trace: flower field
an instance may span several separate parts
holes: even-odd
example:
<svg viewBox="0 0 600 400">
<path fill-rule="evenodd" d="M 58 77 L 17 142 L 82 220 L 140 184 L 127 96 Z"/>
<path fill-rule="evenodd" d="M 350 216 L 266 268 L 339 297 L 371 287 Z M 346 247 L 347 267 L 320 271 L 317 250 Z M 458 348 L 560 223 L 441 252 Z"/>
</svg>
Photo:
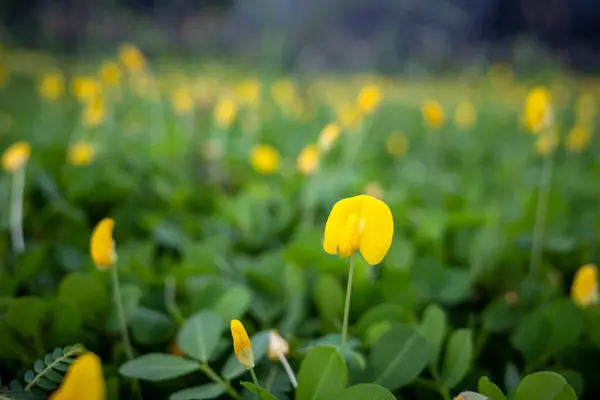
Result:
<svg viewBox="0 0 600 400">
<path fill-rule="evenodd" d="M 462 400 L 550 400 L 593 399 L 600 390 L 600 308 L 597 288 L 599 172 L 594 153 L 600 145 L 594 135 L 599 81 L 556 73 L 523 78 L 503 64 L 469 77 L 414 78 L 364 74 L 285 75 L 269 70 L 249 71 L 217 65 L 167 62 L 147 58 L 136 46 L 127 43 L 103 59 L 65 60 L 32 53 L 6 53 L 0 66 L 0 139 L 3 171 L 0 182 L 0 399 L 133 399 Z"/>
</svg>

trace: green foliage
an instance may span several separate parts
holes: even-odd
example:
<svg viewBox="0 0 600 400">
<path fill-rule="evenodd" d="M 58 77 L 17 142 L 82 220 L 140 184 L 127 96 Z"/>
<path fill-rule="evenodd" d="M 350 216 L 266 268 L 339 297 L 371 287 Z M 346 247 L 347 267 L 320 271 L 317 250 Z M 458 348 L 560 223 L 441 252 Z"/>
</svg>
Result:
<svg viewBox="0 0 600 400">
<path fill-rule="evenodd" d="M 347 368 L 342 358 L 335 347 L 323 346 L 315 346 L 308 354 L 301 364 L 298 376 L 298 387 L 296 393 L 296 400 L 321 400 L 334 398 L 346 387 L 347 377 Z"/>
<path fill-rule="evenodd" d="M 151 381 L 161 381 L 170 379 L 185 375 L 199 369 L 201 365 L 199 363 L 171 355 L 167 354 L 154 353 L 150 353 L 126 362 L 119 368 L 119 372 L 123 375 L 128 377 Z"/>
</svg>

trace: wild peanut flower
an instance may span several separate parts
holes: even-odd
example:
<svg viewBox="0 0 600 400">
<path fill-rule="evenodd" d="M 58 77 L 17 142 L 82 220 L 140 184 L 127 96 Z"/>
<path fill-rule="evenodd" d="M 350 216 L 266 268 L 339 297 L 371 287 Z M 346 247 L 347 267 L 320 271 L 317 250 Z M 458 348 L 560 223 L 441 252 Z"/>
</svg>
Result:
<svg viewBox="0 0 600 400">
<path fill-rule="evenodd" d="M 99 97 L 101 93 L 102 88 L 100 82 L 93 78 L 89 77 L 75 77 L 72 81 L 71 87 L 73 95 L 80 101 L 83 103 L 88 103 Z"/>
<path fill-rule="evenodd" d="M 540 87 L 535 87 L 528 94 L 525 101 L 524 122 L 531 132 L 536 133 L 542 129 L 550 125 L 552 121 L 552 111 L 550 95 L 547 89 Z"/>
<path fill-rule="evenodd" d="M 276 329 L 270 330 L 269 338 L 268 355 L 269 359 L 274 360 L 279 360 L 280 356 L 286 356 L 289 352 L 290 348 L 288 342 L 280 335 Z"/>
<path fill-rule="evenodd" d="M 221 128 L 225 129 L 230 127 L 234 121 L 236 117 L 237 113 L 237 106 L 236 102 L 232 99 L 228 97 L 221 97 L 217 103 L 214 109 L 213 113 L 213 117 L 217 125 Z"/>
<path fill-rule="evenodd" d="M 389 208 L 384 202 L 369 195 L 359 195 L 354 197 L 343 199 L 337 202 L 333 207 L 326 223 L 324 235 L 324 250 L 330 254 L 338 254 L 342 259 L 350 256 L 358 249 L 365 261 L 371 265 L 379 264 L 387 253 L 391 245 L 394 228 L 393 216 Z"/>
<path fill-rule="evenodd" d="M 184 115 L 189 113 L 192 111 L 194 104 L 193 98 L 189 90 L 185 88 L 179 88 L 173 92 L 171 96 L 171 100 L 172 106 L 175 112 L 179 115 Z"/>
<path fill-rule="evenodd" d="M 566 149 L 571 152 L 575 153 L 579 153 L 588 148 L 590 143 L 592 134 L 590 129 L 581 125 L 576 125 L 571 129 L 566 138 L 565 145 Z"/>
<path fill-rule="evenodd" d="M 74 400 L 78 399 L 93 400 L 106 400 L 106 394 L 105 383 L 100 358 L 93 353 L 87 352 L 77 358 L 70 366 L 60 386 L 49 398 L 49 400 Z"/>
<path fill-rule="evenodd" d="M 329 151 L 339 136 L 341 131 L 339 126 L 335 123 L 329 123 L 322 129 L 319 138 L 318 143 L 321 150 L 325 152 Z"/>
<path fill-rule="evenodd" d="M 146 62 L 145 58 L 140 50 L 136 46 L 129 44 L 125 44 L 120 47 L 119 52 L 119 58 L 121 62 L 126 68 L 130 72 L 137 72 L 144 69 Z"/>
<path fill-rule="evenodd" d="M 376 85 L 367 85 L 360 91 L 356 101 L 357 108 L 362 112 L 366 114 L 370 114 L 374 112 L 378 107 L 382 99 L 382 93 L 380 87 Z"/>
<path fill-rule="evenodd" d="M 230 325 L 231 332 L 233 340 L 234 352 L 240 363 L 247 369 L 251 369 L 255 366 L 251 343 L 247 333 L 241 321 L 237 320 L 231 320 Z"/>
<path fill-rule="evenodd" d="M 85 104 L 82 117 L 84 125 L 91 127 L 95 127 L 101 124 L 105 120 L 106 114 L 106 107 L 104 98 L 99 95 L 97 97 Z"/>
<path fill-rule="evenodd" d="M 92 233 L 90 243 L 90 253 L 93 260 L 97 267 L 102 270 L 107 269 L 117 262 L 117 257 L 114 240 L 113 241 L 114 220 L 110 218 L 103 218 L 96 226 Z"/>
<path fill-rule="evenodd" d="M 592 304 L 598 303 L 598 273 L 596 265 L 592 264 L 586 264 L 578 269 L 574 277 L 571 288 L 571 297 L 574 302 L 582 306 L 586 306 Z"/>
<path fill-rule="evenodd" d="M 62 73 L 58 72 L 50 72 L 43 75 L 40 81 L 39 88 L 39 93 L 41 98 L 45 100 L 50 102 L 58 100 L 61 96 L 64 91 L 65 83 L 65 79 Z"/>
<path fill-rule="evenodd" d="M 24 167 L 28 160 L 30 156 L 31 152 L 31 148 L 28 142 L 23 141 L 19 141 L 14 143 L 5 150 L 2 156 L 2 166 L 5 171 L 12 173 Z"/>
<path fill-rule="evenodd" d="M 359 128 L 363 120 L 363 116 L 359 109 L 354 105 L 350 103 L 341 103 L 337 108 L 336 112 L 338 120 L 341 126 L 346 129 L 351 130 L 355 130 Z"/>
<path fill-rule="evenodd" d="M 278 170 L 280 162 L 280 157 L 276 149 L 270 146 L 266 145 L 257 145 L 252 148 L 250 155 L 250 161 L 252 166 L 254 170 L 262 174 L 266 175 L 275 173 Z"/>
<path fill-rule="evenodd" d="M 236 92 L 236 96 L 240 103 L 246 105 L 256 105 L 259 103 L 261 95 L 261 85 L 259 81 L 255 79 L 247 79 L 238 84 L 235 91 Z"/>
<path fill-rule="evenodd" d="M 298 157 L 297 162 L 297 167 L 299 171 L 305 175 L 310 175 L 314 174 L 318 167 L 320 156 L 320 151 L 318 146 L 310 144 L 304 147 L 301 151 Z"/>
<path fill-rule="evenodd" d="M 387 152 L 392 156 L 400 158 L 406 154 L 409 148 L 409 141 L 408 137 L 404 134 L 400 133 L 392 133 L 387 137 L 385 144 Z"/>
<path fill-rule="evenodd" d="M 546 155 L 551 153 L 558 147 L 559 141 L 559 137 L 557 131 L 554 129 L 544 131 L 537 139 L 536 142 L 536 150 L 538 154 L 542 155 Z"/>
<path fill-rule="evenodd" d="M 454 115 L 454 124 L 457 128 L 462 129 L 470 129 L 476 124 L 477 120 L 477 113 L 473 104 L 468 100 L 464 100 L 459 103 L 456 109 Z"/>
<path fill-rule="evenodd" d="M 107 86 L 111 87 L 119 85 L 121 78 L 122 73 L 121 69 L 119 65 L 116 61 L 105 61 L 100 67 L 98 74 L 102 83 Z"/>
<path fill-rule="evenodd" d="M 438 101 L 434 100 L 427 100 L 422 107 L 422 111 L 423 117 L 426 123 L 429 127 L 438 128 L 445 124 L 445 114 L 444 110 L 442 106 Z"/>
<path fill-rule="evenodd" d="M 96 153 L 95 147 L 90 143 L 81 141 L 76 143 L 69 147 L 68 152 L 68 159 L 69 163 L 75 166 L 83 166 L 88 165 L 94 161 Z"/>
</svg>

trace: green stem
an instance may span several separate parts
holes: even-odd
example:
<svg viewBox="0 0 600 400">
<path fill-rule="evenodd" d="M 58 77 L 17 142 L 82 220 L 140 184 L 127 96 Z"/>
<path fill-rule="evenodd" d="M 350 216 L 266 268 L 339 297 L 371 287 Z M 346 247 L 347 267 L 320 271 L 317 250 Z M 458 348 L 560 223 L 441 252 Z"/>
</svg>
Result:
<svg viewBox="0 0 600 400">
<path fill-rule="evenodd" d="M 25 180 L 25 171 L 26 165 L 25 164 L 12 173 L 12 178 L 11 198 L 10 207 L 10 226 L 13 251 L 18 254 L 23 253 L 25 248 L 22 224 L 22 215 Z"/>
<path fill-rule="evenodd" d="M 241 400 L 242 398 L 238 392 L 231 386 L 229 382 L 226 381 L 222 378 L 206 363 L 201 365 L 200 370 L 208 377 L 213 381 L 224 386 L 226 391 L 232 398 L 237 400 Z"/>
<path fill-rule="evenodd" d="M 121 333 L 124 349 L 126 356 L 129 360 L 133 359 L 133 351 L 128 332 L 127 322 L 124 309 L 123 304 L 119 281 L 117 265 L 115 262 L 110 268 L 110 273 L 112 282 L 114 299 L 117 315 L 119 322 L 119 326 Z"/>
<path fill-rule="evenodd" d="M 185 320 L 185 319 L 179 308 L 176 303 L 176 295 L 175 297 L 176 285 L 175 278 L 170 275 L 165 278 L 165 286 L 164 299 L 166 307 L 169 312 L 178 325 L 181 326 Z"/>
<path fill-rule="evenodd" d="M 487 342 L 489 336 L 489 332 L 484 328 L 482 328 L 479 332 L 475 344 L 474 354 L 473 357 L 473 361 L 476 361 L 483 350 Z"/>
<path fill-rule="evenodd" d="M 249 370 L 252 377 L 254 383 L 257 388 L 259 400 L 260 399 L 262 400 L 262 394 L 260 390 L 261 386 L 260 385 L 257 377 L 254 371 L 254 368 L 252 368 Z"/>
<path fill-rule="evenodd" d="M 344 357 L 345 344 L 347 339 L 348 324 L 350 304 L 352 288 L 353 277 L 354 271 L 354 263 L 352 255 L 350 258 L 348 279 L 345 300 L 344 313 L 343 317 L 342 330 L 341 344 L 340 348 L 342 357 Z"/>
<path fill-rule="evenodd" d="M 419 377 L 413 382 L 417 385 L 427 389 L 431 391 L 437 392 L 446 400 L 450 400 L 452 399 L 447 389 L 437 382 L 433 380 Z"/>
</svg>

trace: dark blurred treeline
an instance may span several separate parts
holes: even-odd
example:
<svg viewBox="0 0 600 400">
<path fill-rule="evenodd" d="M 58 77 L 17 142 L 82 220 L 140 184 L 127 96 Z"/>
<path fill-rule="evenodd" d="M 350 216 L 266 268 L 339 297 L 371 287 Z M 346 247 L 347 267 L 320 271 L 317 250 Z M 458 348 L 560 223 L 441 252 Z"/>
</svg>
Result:
<svg viewBox="0 0 600 400">
<path fill-rule="evenodd" d="M 443 67 L 487 61 L 501 61 L 520 56 L 518 42 L 524 42 L 535 51 L 542 50 L 550 57 L 571 68 L 595 71 L 600 65 L 600 0 L 170 0 L 2 0 L 0 7 L 0 33 L 2 40 L 12 46 L 22 46 L 66 52 L 109 51 L 124 40 L 136 41 L 146 52 L 172 52 L 183 55 L 238 55 L 258 58 L 267 56 L 274 57 L 284 65 L 307 65 L 314 68 L 346 66 L 392 68 L 414 59 Z M 256 50 L 265 44 L 280 48 L 280 52 L 266 54 Z"/>
</svg>

